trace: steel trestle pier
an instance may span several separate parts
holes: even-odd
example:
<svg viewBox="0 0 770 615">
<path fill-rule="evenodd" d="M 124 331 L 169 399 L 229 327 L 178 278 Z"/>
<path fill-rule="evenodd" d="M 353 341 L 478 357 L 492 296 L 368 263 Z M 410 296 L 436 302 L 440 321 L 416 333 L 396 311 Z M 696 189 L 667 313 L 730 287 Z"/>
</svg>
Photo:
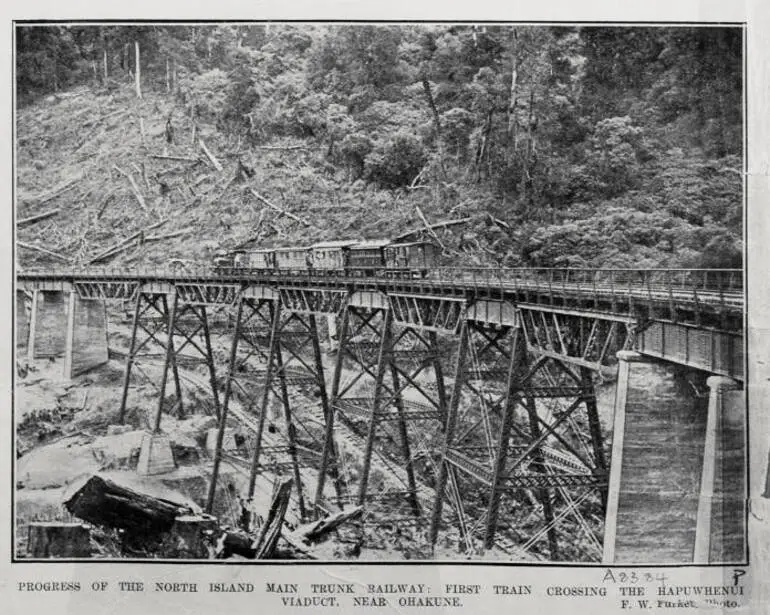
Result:
<svg viewBox="0 0 770 615">
<path fill-rule="evenodd" d="M 595 381 L 616 376 L 618 353 L 634 351 L 652 362 L 730 379 L 739 387 L 744 379 L 743 276 L 740 270 L 435 269 L 420 277 L 351 272 L 265 271 L 119 271 L 93 268 L 18 272 L 16 289 L 33 293 L 74 293 L 95 302 L 130 302 L 133 309 L 119 413 L 121 422 L 129 416 L 132 383 L 139 374 L 156 383 L 158 399 L 152 422 L 152 433 L 161 434 L 163 412 L 183 416 L 191 411 L 182 389 L 184 366 L 194 362 L 206 368 L 208 410 L 218 418 L 205 509 L 214 511 L 222 463 L 233 456 L 223 450 L 228 428 L 237 421 L 249 434 L 237 453 L 248 472 L 248 499 L 254 495 L 258 477 L 267 472 L 290 475 L 296 486 L 293 497 L 301 519 L 316 518 L 351 503 L 365 507 L 360 527 L 394 518 L 425 526 L 430 546 L 442 539 L 469 553 L 498 548 L 560 561 L 574 558 L 565 524 L 583 536 L 587 559 L 602 559 L 602 519 L 618 508 L 618 451 L 609 448 L 596 400 Z M 165 399 L 170 377 L 175 395 L 173 405 Z M 520 536 L 526 526 L 526 537 L 510 548 L 510 536 Z"/>
</svg>

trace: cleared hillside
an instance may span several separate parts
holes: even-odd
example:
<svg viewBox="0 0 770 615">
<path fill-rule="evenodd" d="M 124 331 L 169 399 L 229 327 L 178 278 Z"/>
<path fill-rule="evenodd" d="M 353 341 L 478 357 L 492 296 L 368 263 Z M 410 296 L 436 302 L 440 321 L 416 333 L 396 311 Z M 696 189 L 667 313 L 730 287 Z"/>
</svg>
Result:
<svg viewBox="0 0 770 615">
<path fill-rule="evenodd" d="M 393 237 L 423 225 L 417 207 L 433 222 L 450 218 L 474 218 L 443 237 L 448 257 L 461 256 L 467 264 L 478 263 L 493 250 L 480 250 L 477 241 L 464 251 L 460 246 L 464 231 L 481 226 L 502 239 L 506 235 L 485 213 L 483 204 L 467 199 L 448 212 L 436 208 L 434 190 L 382 191 L 361 181 L 351 183 L 329 170 L 314 144 L 296 139 L 277 140 L 264 147 L 250 147 L 204 123 L 193 123 L 173 97 L 148 93 L 139 101 L 128 83 L 108 91 L 82 87 L 57 96 L 50 96 L 19 110 L 17 124 L 17 221 L 58 209 L 58 214 L 36 223 L 20 225 L 17 239 L 58 254 L 77 265 L 162 266 L 179 259 L 188 267 L 210 263 L 214 252 L 221 247 L 230 248 L 248 241 L 262 245 L 296 245 L 324 239 Z M 63 266 L 67 261 L 22 246 L 17 257 L 22 267 Z M 136 237 L 130 248 L 110 258 L 94 261 L 97 255 L 144 230 L 143 241 Z M 173 133 L 172 143 L 168 142 L 166 126 L 170 116 Z"/>
</svg>

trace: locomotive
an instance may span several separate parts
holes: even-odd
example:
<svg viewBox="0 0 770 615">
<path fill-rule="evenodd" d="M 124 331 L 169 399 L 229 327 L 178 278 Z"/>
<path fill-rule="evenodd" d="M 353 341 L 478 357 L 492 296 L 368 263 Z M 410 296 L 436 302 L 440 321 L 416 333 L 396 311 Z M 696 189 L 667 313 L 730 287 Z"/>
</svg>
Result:
<svg viewBox="0 0 770 615">
<path fill-rule="evenodd" d="M 437 245 L 429 241 L 396 242 L 386 239 L 369 240 L 344 240 L 320 242 L 309 246 L 245 249 L 237 249 L 231 252 L 219 251 L 214 258 L 214 268 L 219 274 L 230 273 L 240 274 L 276 272 L 310 272 L 321 275 L 365 276 L 382 275 L 397 277 L 425 277 L 430 269 L 437 264 L 440 251 Z"/>
</svg>

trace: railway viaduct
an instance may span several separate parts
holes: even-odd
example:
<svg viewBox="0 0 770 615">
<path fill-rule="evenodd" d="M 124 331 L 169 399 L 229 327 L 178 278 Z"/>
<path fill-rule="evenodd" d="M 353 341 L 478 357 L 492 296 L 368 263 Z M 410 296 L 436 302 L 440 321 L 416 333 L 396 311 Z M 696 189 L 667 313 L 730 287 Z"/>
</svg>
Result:
<svg viewBox="0 0 770 615">
<path fill-rule="evenodd" d="M 17 349 L 25 346 L 29 359 L 63 355 L 64 377 L 69 379 L 107 361 L 107 302 L 129 303 L 133 309 L 130 346 L 126 354 L 120 417 L 125 415 L 133 379 L 142 362 L 153 361 L 162 366 L 154 424 L 143 444 L 138 471 L 159 474 L 175 467 L 161 418 L 169 409 L 167 390 L 174 386 L 176 411 L 182 411 L 183 397 L 178 364 L 192 353 L 208 368 L 208 396 L 218 419 L 207 505 L 211 511 L 222 461 L 227 457 L 228 417 L 245 421 L 253 433 L 249 472 L 250 494 L 261 471 L 289 472 L 299 486 L 296 505 L 308 518 L 353 502 L 386 510 L 392 523 L 424 525 L 432 544 L 451 531 L 467 551 L 498 546 L 516 557 L 538 542 L 552 560 L 569 559 L 570 537 L 558 527 L 565 518 L 576 520 L 596 545 L 591 559 L 608 563 L 742 562 L 745 558 L 745 499 L 744 296 L 741 270 L 434 269 L 424 278 L 314 274 L 301 271 L 238 273 L 106 270 L 19 271 L 16 278 Z M 314 387 L 323 437 L 300 444 L 301 421 L 289 398 L 291 387 Z M 358 430 L 363 453 L 362 469 L 354 477 L 345 471 L 336 428 L 342 420 Z M 535 504 L 541 528 L 524 537 L 508 523 L 508 512 L 522 497 Z M 610 443 L 597 406 L 596 382 L 617 378 Z M 265 419 L 271 396 L 282 403 L 284 422 L 280 447 L 264 443 Z M 211 344 L 214 314 L 225 316 L 229 353 L 225 374 Z M 383 490 L 372 476 L 385 463 L 403 484 L 403 490 Z M 584 525 L 586 514 L 604 517 L 604 536 L 596 536 Z M 336 351 L 323 358 L 321 317 Z M 316 475 L 312 491 L 301 482 L 309 467 Z M 234 394 L 246 399 L 246 411 L 231 409 Z"/>
</svg>

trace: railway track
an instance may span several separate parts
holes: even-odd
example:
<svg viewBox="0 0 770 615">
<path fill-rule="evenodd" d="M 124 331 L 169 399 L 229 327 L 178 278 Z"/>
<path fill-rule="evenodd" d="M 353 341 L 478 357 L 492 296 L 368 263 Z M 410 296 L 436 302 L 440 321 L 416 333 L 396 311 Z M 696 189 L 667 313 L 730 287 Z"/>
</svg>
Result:
<svg viewBox="0 0 770 615">
<path fill-rule="evenodd" d="M 352 273 L 293 270 L 268 271 L 262 270 L 216 273 L 209 267 L 183 273 L 160 269 L 128 270 L 89 267 L 82 269 L 56 269 L 20 271 L 16 278 L 21 282 L 49 282 L 90 283 L 99 281 L 125 285 L 158 282 L 199 285 L 248 284 L 286 285 L 299 284 L 304 286 L 317 284 L 327 289 L 348 290 L 352 288 L 431 292 L 442 295 L 466 292 L 482 297 L 493 293 L 514 294 L 528 293 L 535 296 L 583 299 L 588 297 L 606 302 L 620 300 L 692 307 L 718 306 L 722 310 L 742 312 L 744 305 L 742 270 L 640 270 L 478 269 L 434 268 L 424 277 L 393 277 L 380 272 L 367 276 L 359 276 Z M 221 301 L 232 304 L 233 296 L 228 293 Z"/>
</svg>

